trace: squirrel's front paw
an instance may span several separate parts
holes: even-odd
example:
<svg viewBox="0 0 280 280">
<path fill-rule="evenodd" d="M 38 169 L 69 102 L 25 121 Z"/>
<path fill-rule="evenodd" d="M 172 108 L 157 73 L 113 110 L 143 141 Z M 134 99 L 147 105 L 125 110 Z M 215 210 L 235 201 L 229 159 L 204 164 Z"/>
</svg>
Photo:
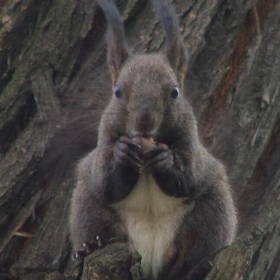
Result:
<svg viewBox="0 0 280 280">
<path fill-rule="evenodd" d="M 160 145 L 152 149 L 145 152 L 144 151 L 143 157 L 145 161 L 145 169 L 149 172 L 160 170 L 160 171 L 164 171 L 172 167 L 173 165 L 173 157 L 171 152 L 166 145 L 162 144 L 160 144 Z"/>
<path fill-rule="evenodd" d="M 139 157 L 139 153 L 143 152 L 142 151 L 140 146 L 136 144 L 128 138 L 123 136 L 122 136 L 116 144 L 113 150 L 115 159 L 119 164 L 124 165 L 131 165 L 131 164 L 135 166 L 141 167 L 143 163 L 142 159 Z"/>
</svg>

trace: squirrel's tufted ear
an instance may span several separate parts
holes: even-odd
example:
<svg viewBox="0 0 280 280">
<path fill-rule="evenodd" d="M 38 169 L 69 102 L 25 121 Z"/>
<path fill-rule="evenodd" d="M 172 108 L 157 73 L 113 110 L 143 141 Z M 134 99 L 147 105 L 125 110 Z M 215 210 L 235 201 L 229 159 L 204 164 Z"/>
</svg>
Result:
<svg viewBox="0 0 280 280">
<path fill-rule="evenodd" d="M 107 58 L 110 72 L 113 85 L 115 85 L 116 81 L 118 77 L 118 74 L 123 64 L 128 56 L 127 42 L 126 41 L 125 32 L 123 22 L 120 14 L 114 2 L 110 0 L 98 0 L 98 4 L 102 9 L 104 13 L 108 23 L 107 42 L 107 47 L 108 49 L 107 54 Z"/>
<path fill-rule="evenodd" d="M 165 52 L 169 62 L 176 74 L 181 88 L 183 87 L 184 78 L 187 69 L 188 55 L 184 48 L 182 40 L 180 35 L 179 28 L 178 18 L 172 5 L 166 0 L 152 0 L 153 5 L 159 19 L 163 27 L 165 33 L 166 39 L 166 48 Z"/>
</svg>

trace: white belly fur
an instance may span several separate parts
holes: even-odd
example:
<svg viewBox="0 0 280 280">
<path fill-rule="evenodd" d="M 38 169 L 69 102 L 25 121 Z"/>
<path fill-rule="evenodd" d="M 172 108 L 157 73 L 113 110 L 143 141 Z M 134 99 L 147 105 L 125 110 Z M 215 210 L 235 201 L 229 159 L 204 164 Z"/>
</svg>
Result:
<svg viewBox="0 0 280 280">
<path fill-rule="evenodd" d="M 190 209 L 182 203 L 183 199 L 176 198 L 166 195 L 158 186 L 152 176 L 144 173 L 140 175 L 140 176 L 136 185 L 130 194 L 122 201 L 114 205 L 114 208 L 122 215 L 126 228 L 126 230 L 136 250 L 138 251 L 142 258 L 142 266 L 144 277 L 156 279 L 158 274 L 162 267 L 164 254 L 173 241 L 176 232 L 182 221 L 183 216 Z"/>
</svg>

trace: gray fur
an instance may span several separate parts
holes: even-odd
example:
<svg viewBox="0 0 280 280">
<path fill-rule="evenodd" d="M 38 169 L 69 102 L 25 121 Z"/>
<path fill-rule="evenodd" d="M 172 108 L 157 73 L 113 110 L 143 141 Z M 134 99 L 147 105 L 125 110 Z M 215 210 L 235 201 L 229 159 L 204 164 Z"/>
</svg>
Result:
<svg viewBox="0 0 280 280">
<path fill-rule="evenodd" d="M 164 251 L 156 260 L 161 263 L 155 267 L 146 268 L 146 279 L 202 279 L 210 268 L 202 266 L 204 260 L 210 259 L 222 248 L 231 244 L 235 236 L 237 224 L 236 213 L 227 178 L 223 165 L 204 148 L 198 137 L 196 120 L 183 92 L 173 100 L 170 95 L 175 86 L 179 86 L 182 92 L 182 79 L 186 66 L 186 60 L 181 39 L 177 38 L 171 42 L 178 45 L 174 48 L 180 58 L 180 63 L 174 63 L 174 56 L 170 62 L 169 47 L 163 54 L 132 55 L 124 59 L 123 52 L 114 54 L 121 64 L 111 75 L 113 86 L 119 85 L 122 94 L 120 99 L 113 95 L 111 100 L 104 112 L 99 126 L 97 147 L 83 159 L 79 163 L 77 174 L 77 186 L 73 195 L 70 219 L 71 238 L 76 252 L 82 250 L 83 243 L 96 244 L 97 235 L 106 243 L 113 237 L 118 237 L 137 249 L 137 244 L 143 244 L 140 237 L 149 232 L 154 235 L 152 222 L 154 217 L 168 222 L 167 239 L 161 236 Z M 159 146 L 151 144 L 154 150 L 145 155 L 133 142 L 134 137 L 152 138 Z M 164 25 L 164 14 L 174 18 L 174 10 L 164 1 L 154 1 L 158 13 L 164 9 L 164 13 L 161 19 Z M 107 3 L 102 5 L 107 18 L 115 8 L 107 9 L 111 12 L 106 14 L 106 9 L 114 3 L 108 0 L 99 0 Z M 129 225 L 132 223 L 142 223 L 139 228 L 144 231 L 147 226 L 147 232 L 134 232 Z M 127 44 L 114 39 L 113 44 L 120 44 L 120 48 L 114 45 L 115 50 L 122 48 Z M 177 22 L 175 18 L 170 30 L 166 31 L 170 37 Z M 155 252 L 150 251 L 147 258 L 153 258 Z M 160 251 L 159 246 L 155 245 L 155 250 Z M 109 66 L 112 53 L 108 59 Z M 138 190 L 141 197 L 137 198 Z M 179 36 L 178 30 L 174 35 Z M 150 192 L 151 188 L 156 192 Z M 159 227 L 165 227 L 159 223 Z"/>
</svg>

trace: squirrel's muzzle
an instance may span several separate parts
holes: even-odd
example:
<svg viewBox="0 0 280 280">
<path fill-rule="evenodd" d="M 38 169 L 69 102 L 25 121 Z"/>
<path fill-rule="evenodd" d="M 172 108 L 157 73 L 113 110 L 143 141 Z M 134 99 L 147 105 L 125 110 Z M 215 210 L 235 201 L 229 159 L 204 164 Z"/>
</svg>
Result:
<svg viewBox="0 0 280 280">
<path fill-rule="evenodd" d="M 156 119 L 155 114 L 150 108 L 146 107 L 136 110 L 138 111 L 136 112 L 135 113 L 135 119 L 137 128 L 136 128 L 140 133 L 147 134 L 155 129 L 155 121 Z"/>
</svg>

